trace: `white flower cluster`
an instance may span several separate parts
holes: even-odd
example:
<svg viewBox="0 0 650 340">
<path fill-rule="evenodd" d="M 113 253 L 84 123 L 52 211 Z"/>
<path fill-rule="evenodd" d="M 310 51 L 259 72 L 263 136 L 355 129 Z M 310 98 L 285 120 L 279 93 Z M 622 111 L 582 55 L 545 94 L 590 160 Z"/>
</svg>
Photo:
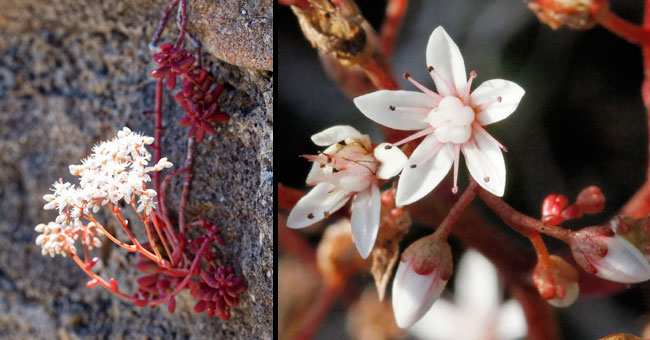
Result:
<svg viewBox="0 0 650 340">
<path fill-rule="evenodd" d="M 77 220 L 73 227 L 64 227 L 54 222 L 50 222 L 46 225 L 41 223 L 35 227 L 35 231 L 43 233 L 36 238 L 36 244 L 42 247 L 42 255 L 48 254 L 53 257 L 57 254 L 61 254 L 65 257 L 69 253 L 76 254 L 75 240 L 81 239 L 81 242 L 86 245 L 91 249 L 102 246 L 102 244 L 98 236 L 103 235 L 93 222 L 83 226 L 80 220 Z"/>
<path fill-rule="evenodd" d="M 67 249 L 74 253 L 74 245 L 69 245 L 81 235 L 93 234 L 90 230 L 92 223 L 84 227 L 80 220 L 91 211 L 96 212 L 108 203 L 117 204 L 122 198 L 129 204 L 138 200 L 137 211 L 149 215 L 155 206 L 154 198 L 157 194 L 155 190 L 147 189 L 145 183 L 151 180 L 148 172 L 159 171 L 171 167 L 172 163 L 163 158 L 152 167 L 146 167 L 152 156 L 144 146 L 154 143 L 154 138 L 135 133 L 125 126 L 113 140 L 102 142 L 92 148 L 92 153 L 78 165 L 69 165 L 70 174 L 81 177 L 78 186 L 60 180 L 53 185 L 53 193 L 42 196 L 46 202 L 44 209 L 58 209 L 59 213 L 54 223 L 37 225 L 37 231 L 45 233 L 37 238 L 37 243 L 43 247 L 43 252 L 53 254 L 63 252 Z M 95 239 L 82 237 L 81 241 L 87 245 L 95 245 Z M 43 237 L 50 234 L 58 234 L 57 239 Z M 80 227 L 86 231 L 73 232 Z M 65 242 L 66 237 L 71 239 Z"/>
</svg>

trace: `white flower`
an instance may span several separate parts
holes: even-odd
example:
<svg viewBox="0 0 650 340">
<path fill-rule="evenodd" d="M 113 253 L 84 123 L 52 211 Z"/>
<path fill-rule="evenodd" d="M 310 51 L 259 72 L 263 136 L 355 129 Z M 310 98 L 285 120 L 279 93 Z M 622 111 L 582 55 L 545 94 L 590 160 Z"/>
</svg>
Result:
<svg viewBox="0 0 650 340">
<path fill-rule="evenodd" d="M 614 237 L 604 236 L 598 236 L 594 237 L 607 247 L 606 255 L 600 258 L 589 256 L 585 257 L 597 270 L 596 275 L 602 278 L 613 281 L 625 283 L 636 283 L 646 281 L 650 279 L 650 265 L 642 253 L 628 241 L 619 235 L 612 236 Z"/>
<path fill-rule="evenodd" d="M 483 188 L 498 196 L 502 196 L 505 189 L 505 165 L 501 150 L 503 146 L 482 127 L 508 117 L 517 107 L 524 93 L 523 89 L 515 83 L 500 79 L 486 81 L 472 92 L 471 85 L 477 73 L 472 71 L 467 80 L 463 58 L 458 48 L 441 26 L 433 31 L 427 46 L 426 55 L 428 69 L 439 93 L 426 88 L 405 73 L 405 77 L 423 92 L 381 90 L 355 98 L 354 103 L 367 117 L 390 128 L 402 130 L 418 130 L 416 133 L 394 144 L 394 149 L 401 144 L 426 136 L 419 146 L 415 149 L 402 172 L 397 189 L 396 202 L 399 207 L 421 199 L 438 185 L 453 164 L 454 168 L 454 192 L 458 191 L 457 184 L 459 156 L 462 151 L 470 173 Z M 377 158 L 381 163 L 399 162 L 401 157 L 393 153 Z"/>
<path fill-rule="evenodd" d="M 372 153 L 370 138 L 349 126 L 334 126 L 312 136 L 312 141 L 318 146 L 328 146 L 323 152 L 316 156 L 303 156 L 314 162 L 306 181 L 308 185 L 316 185 L 309 193 L 300 199 L 289 215 L 286 225 L 291 228 L 304 228 L 325 218 L 345 205 L 348 200 L 352 199 L 351 216 L 352 231 L 357 249 L 363 258 L 367 258 L 373 248 L 379 227 L 381 203 L 377 176 L 378 164 Z"/>
<path fill-rule="evenodd" d="M 438 300 L 424 316 L 408 330 L 411 334 L 420 339 L 427 340 L 449 340 L 516 339 L 525 337 L 527 329 L 523 311 L 519 303 L 513 299 L 501 304 L 501 296 L 497 273 L 494 267 L 489 261 L 476 251 L 468 250 L 460 260 L 455 280 L 455 304 L 443 298 Z"/>
</svg>

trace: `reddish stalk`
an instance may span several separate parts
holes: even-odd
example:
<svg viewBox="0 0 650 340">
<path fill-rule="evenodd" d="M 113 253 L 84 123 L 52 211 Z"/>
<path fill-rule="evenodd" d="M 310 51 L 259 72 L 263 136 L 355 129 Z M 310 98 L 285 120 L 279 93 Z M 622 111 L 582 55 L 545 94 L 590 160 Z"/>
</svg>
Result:
<svg viewBox="0 0 650 340">
<path fill-rule="evenodd" d="M 401 27 L 408 3 L 408 0 L 389 0 L 385 12 L 385 18 L 382 24 L 380 34 L 380 38 L 384 53 L 388 57 L 392 55 L 397 35 Z"/>
<path fill-rule="evenodd" d="M 618 36 L 631 43 L 644 46 L 650 44 L 650 33 L 647 26 L 642 27 L 625 20 L 608 10 L 607 9 L 599 20 L 600 24 Z"/>
<path fill-rule="evenodd" d="M 164 10 L 163 16 L 162 16 L 155 33 L 152 40 L 149 45 L 150 49 L 154 49 L 156 46 L 165 27 L 172 9 L 177 5 L 179 0 L 171 0 Z"/>
<path fill-rule="evenodd" d="M 184 234 L 185 228 L 185 217 L 184 215 L 186 203 L 189 195 L 189 189 L 191 184 L 192 176 L 192 166 L 194 154 L 194 138 L 189 136 L 187 144 L 187 154 L 184 168 L 189 170 L 187 171 L 182 193 L 179 211 L 179 226 L 181 234 Z"/>
<path fill-rule="evenodd" d="M 535 232 L 545 234 L 561 240 L 568 244 L 572 231 L 559 227 L 546 224 L 541 221 L 523 214 L 517 211 L 500 198 L 495 196 L 481 188 L 479 188 L 479 195 L 484 202 L 507 224 L 516 231 L 528 237 Z"/>
<path fill-rule="evenodd" d="M 186 4 L 186 0 L 180 0 L 179 11 L 181 17 L 181 21 L 180 30 L 179 36 L 174 46 L 175 48 L 179 48 L 181 45 L 184 39 L 186 32 L 187 21 Z"/>
<path fill-rule="evenodd" d="M 101 224 L 96 220 L 92 214 L 89 214 L 86 216 L 88 220 L 92 222 L 102 231 L 104 235 L 108 238 L 114 243 L 130 252 L 136 252 L 138 248 L 134 245 L 129 245 L 121 241 L 116 238 L 105 229 L 102 224 Z"/>
<path fill-rule="evenodd" d="M 101 285 L 109 291 L 119 297 L 123 299 L 131 302 L 135 302 L 136 300 L 135 298 L 122 293 L 117 289 L 112 286 L 112 285 L 108 283 L 98 275 L 88 268 L 87 263 L 82 262 L 80 258 L 74 254 L 70 254 L 70 256 L 81 269 L 90 277 L 95 280 Z"/>
<path fill-rule="evenodd" d="M 378 89 L 396 90 L 399 89 L 399 85 L 389 70 L 389 66 L 384 63 L 379 61 L 375 58 L 369 57 L 360 62 L 359 64 L 365 71 L 369 78 Z"/>
<path fill-rule="evenodd" d="M 305 317 L 303 322 L 296 334 L 295 340 L 305 340 L 312 339 L 315 333 L 328 314 L 333 304 L 343 290 L 345 284 L 342 282 L 327 282 L 321 287 L 320 292 L 316 302 L 314 303 Z"/>
<path fill-rule="evenodd" d="M 161 158 L 161 133 L 163 129 L 162 122 L 162 111 L 163 89 L 163 78 L 159 78 L 156 82 L 155 109 L 154 107 L 155 119 L 154 144 L 152 146 L 154 153 L 154 158 L 153 163 L 156 165 Z M 160 172 L 156 170 L 153 174 L 153 183 L 154 189 L 157 193 L 160 192 Z M 157 198 L 157 202 L 160 207 L 161 204 L 160 195 Z"/>
<path fill-rule="evenodd" d="M 478 192 L 478 185 L 476 182 L 472 181 L 459 198 L 457 202 L 454 204 L 436 230 L 434 236 L 440 239 L 446 239 L 451 231 L 453 226 L 458 220 L 466 209 L 476 196 Z"/>
</svg>

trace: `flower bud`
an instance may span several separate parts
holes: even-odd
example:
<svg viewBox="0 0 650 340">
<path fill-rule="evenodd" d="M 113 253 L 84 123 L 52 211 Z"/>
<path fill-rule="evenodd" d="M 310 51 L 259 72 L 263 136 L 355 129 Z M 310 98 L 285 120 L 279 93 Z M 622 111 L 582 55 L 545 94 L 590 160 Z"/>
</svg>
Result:
<svg viewBox="0 0 650 340">
<path fill-rule="evenodd" d="M 600 189 L 596 186 L 590 186 L 581 191 L 577 198 L 576 203 L 582 212 L 588 214 L 593 214 L 600 213 L 604 208 L 605 202 L 605 198 Z"/>
<path fill-rule="evenodd" d="M 420 239 L 412 244 L 403 252 L 392 287 L 392 305 L 397 325 L 401 328 L 406 328 L 411 326 L 423 316 L 440 296 L 446 285 L 452 273 L 452 258 L 450 248 L 446 240 L 441 240 L 431 235 Z"/>
<path fill-rule="evenodd" d="M 581 230 L 573 234 L 570 244 L 573 255 L 577 263 L 586 271 L 608 280 L 625 283 L 636 283 L 645 281 L 650 279 L 650 265 L 648 261 L 640 251 L 624 238 L 616 234 L 610 228 L 596 227 L 590 227 Z"/>
<path fill-rule="evenodd" d="M 606 2 L 602 0 L 536 0 L 528 3 L 528 7 L 538 18 L 542 22 L 548 25 L 553 29 L 557 29 L 564 25 L 574 29 L 588 29 L 594 26 L 597 22 L 598 16 L 603 14 L 606 9 Z"/>
<path fill-rule="evenodd" d="M 550 257 L 550 263 L 539 262 L 536 267 L 533 273 L 533 282 L 537 288 L 541 296 L 550 304 L 556 307 L 566 307 L 572 304 L 578 298 L 579 292 L 579 287 L 577 282 L 578 278 L 578 272 L 569 264 L 561 258 L 552 254 Z"/>
<path fill-rule="evenodd" d="M 561 195 L 551 194 L 546 197 L 543 202 L 542 207 L 542 222 L 552 225 L 556 225 L 564 221 L 564 218 L 560 217 L 563 210 L 568 204 L 568 200 L 565 195 Z"/>
</svg>

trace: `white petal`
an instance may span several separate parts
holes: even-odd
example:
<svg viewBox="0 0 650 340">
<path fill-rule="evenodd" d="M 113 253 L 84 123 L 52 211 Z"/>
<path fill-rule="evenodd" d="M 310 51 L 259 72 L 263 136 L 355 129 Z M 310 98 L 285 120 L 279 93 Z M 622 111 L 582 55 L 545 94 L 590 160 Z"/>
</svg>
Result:
<svg viewBox="0 0 650 340">
<path fill-rule="evenodd" d="M 321 220 L 325 217 L 325 212 L 330 214 L 338 210 L 348 201 L 349 197 L 345 197 L 349 192 L 328 183 L 320 183 L 313 188 L 309 193 L 300 199 L 290 213 L 287 222 L 287 226 L 291 228 L 297 229 L 306 227 Z"/>
<path fill-rule="evenodd" d="M 443 340 L 452 339 L 459 339 L 459 334 L 463 334 L 463 327 L 467 326 L 467 322 L 459 312 L 455 306 L 444 299 L 439 299 L 420 320 L 408 329 L 409 333 L 422 340 L 437 339 Z"/>
<path fill-rule="evenodd" d="M 397 176 L 407 162 L 407 156 L 398 148 L 389 143 L 383 143 L 374 148 L 374 156 L 380 163 L 376 176 L 382 179 L 388 179 Z"/>
<path fill-rule="evenodd" d="M 473 136 L 474 144 L 471 139 L 466 143 L 462 145 L 461 149 L 465 157 L 467 166 L 472 176 L 480 186 L 495 195 L 501 197 L 505 190 L 505 185 L 506 175 L 505 164 L 502 152 L 498 145 L 497 145 L 478 132 L 474 131 Z M 487 182 L 486 177 L 489 179 Z"/>
<path fill-rule="evenodd" d="M 403 170 L 399 180 L 396 196 L 396 205 L 401 206 L 409 204 L 418 200 L 426 195 L 436 187 L 449 171 L 454 159 L 452 144 L 445 145 L 433 157 L 432 154 L 437 148 L 439 144 L 435 136 L 429 134 L 414 151 Z M 421 161 L 428 159 L 428 161 L 423 162 Z M 415 168 L 410 167 L 415 164 Z"/>
<path fill-rule="evenodd" d="M 380 211 L 381 207 L 380 194 L 377 184 L 373 184 L 367 189 L 356 194 L 356 197 L 353 199 L 351 209 L 352 210 L 351 217 L 352 232 L 356 247 L 362 258 L 367 258 L 373 248 L 376 239 L 380 221 Z"/>
<path fill-rule="evenodd" d="M 400 261 L 396 275 L 393 282 L 392 293 L 392 301 L 393 309 L 397 325 L 401 328 L 406 328 L 411 326 L 423 316 L 431 307 L 438 298 L 445 287 L 447 282 L 439 278 L 439 272 L 436 268 L 429 275 L 419 275 L 413 269 L 412 262 L 404 262 Z"/>
<path fill-rule="evenodd" d="M 361 112 L 369 118 L 380 124 L 394 129 L 405 130 L 419 130 L 431 126 L 425 121 L 427 113 L 412 112 L 395 109 L 391 111 L 390 107 L 414 107 L 432 109 L 437 105 L 437 101 L 430 96 L 420 92 L 406 91 L 401 90 L 397 91 L 381 90 L 354 98 L 354 103 Z"/>
<path fill-rule="evenodd" d="M 314 143 L 319 146 L 329 146 L 338 142 L 343 141 L 348 138 L 358 139 L 365 135 L 362 135 L 359 131 L 354 128 L 350 126 L 344 125 L 340 125 L 338 126 L 334 126 L 327 129 L 312 136 L 311 138 Z"/>
<path fill-rule="evenodd" d="M 456 275 L 455 286 L 455 299 L 457 306 L 467 312 L 475 313 L 481 315 L 489 315 L 493 310 L 497 308 L 501 299 L 499 288 L 499 282 L 497 273 L 495 268 L 490 261 L 478 252 L 473 250 L 467 250 L 460 260 Z"/>
<path fill-rule="evenodd" d="M 325 175 L 325 173 L 321 167 L 321 164 L 317 162 L 314 162 L 307 177 L 306 182 L 308 185 L 313 185 L 314 183 L 323 179 Z"/>
<path fill-rule="evenodd" d="M 621 236 L 617 235 L 613 237 L 603 237 L 604 242 L 608 247 L 608 251 L 605 257 L 591 263 L 599 270 L 596 275 L 605 279 L 625 283 L 633 283 L 642 282 L 650 279 L 650 265 L 641 252 Z"/>
<path fill-rule="evenodd" d="M 504 340 L 511 340 L 523 338 L 527 335 L 527 326 L 523 310 L 518 301 L 514 300 L 509 300 L 502 305 L 498 317 L 498 321 L 496 327 L 496 338 Z"/>
<path fill-rule="evenodd" d="M 462 94 L 467 82 L 465 67 L 463 58 L 458 47 L 446 32 L 442 26 L 438 26 L 433 32 L 430 37 L 427 45 L 426 54 L 427 67 L 432 66 L 444 79 L 444 81 L 437 77 L 433 77 L 436 87 L 441 94 L 452 94 L 454 90 Z M 445 82 L 456 88 L 454 89 L 448 89 Z"/>
<path fill-rule="evenodd" d="M 577 299 L 579 295 L 579 286 L 577 282 L 570 282 L 566 287 L 567 291 L 563 299 L 557 298 L 546 301 L 554 307 L 562 308 L 567 307 L 574 303 Z"/>
<path fill-rule="evenodd" d="M 510 81 L 499 79 L 493 79 L 483 83 L 472 92 L 470 97 L 471 105 L 476 108 L 483 104 L 489 104 L 486 108 L 478 112 L 477 117 L 478 121 L 483 125 L 487 125 L 507 118 L 517 107 L 525 92 L 518 84 Z M 494 102 L 501 96 L 501 101 Z"/>
</svg>

